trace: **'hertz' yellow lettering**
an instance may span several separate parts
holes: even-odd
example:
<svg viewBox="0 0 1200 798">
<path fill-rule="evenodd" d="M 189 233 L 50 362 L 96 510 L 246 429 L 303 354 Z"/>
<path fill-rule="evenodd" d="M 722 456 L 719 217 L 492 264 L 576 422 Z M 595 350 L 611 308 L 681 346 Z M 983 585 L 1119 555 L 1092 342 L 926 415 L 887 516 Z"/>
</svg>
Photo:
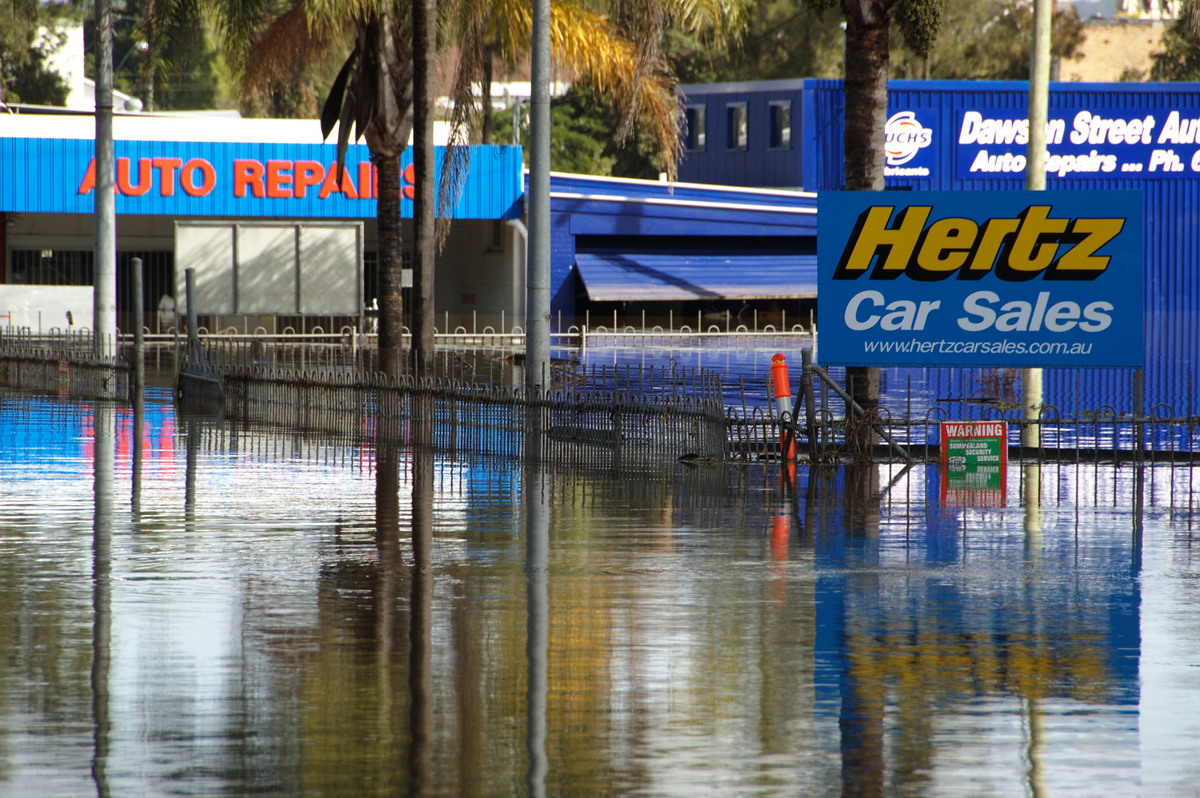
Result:
<svg viewBox="0 0 1200 798">
<path fill-rule="evenodd" d="M 867 208 L 859 216 L 836 269 L 834 279 L 856 279 L 869 273 L 870 280 L 891 280 L 903 275 L 913 280 L 934 281 L 950 278 L 975 280 L 989 274 L 1006 281 L 1025 281 L 1039 277 L 1045 280 L 1092 280 L 1105 272 L 1112 258 L 1098 253 L 1122 231 L 1126 220 L 1117 218 L 1055 218 L 1050 205 L 1031 205 L 1013 218 L 995 218 L 980 222 L 968 218 L 950 217 L 930 220 L 933 206 L 915 205 L 900 208 L 880 205 Z"/>
</svg>

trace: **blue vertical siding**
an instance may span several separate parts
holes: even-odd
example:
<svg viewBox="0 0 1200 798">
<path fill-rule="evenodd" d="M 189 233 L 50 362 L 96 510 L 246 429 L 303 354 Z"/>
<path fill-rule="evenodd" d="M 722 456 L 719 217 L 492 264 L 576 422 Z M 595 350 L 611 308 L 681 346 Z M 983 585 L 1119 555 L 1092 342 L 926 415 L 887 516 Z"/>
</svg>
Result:
<svg viewBox="0 0 1200 798">
<path fill-rule="evenodd" d="M 1200 366 L 1200 175 L 1189 168 L 1183 172 L 1171 175 L 1117 172 L 1082 176 L 1047 175 L 1047 189 L 1087 191 L 1142 190 L 1145 206 L 1144 261 L 1145 275 L 1146 409 L 1169 404 L 1171 412 L 1190 415 L 1198 411 L 1193 395 Z M 964 110 L 976 109 L 998 115 L 1025 116 L 1029 90 L 1025 82 L 949 82 L 893 81 L 889 87 L 889 113 L 912 109 L 936 121 L 933 132 L 937 140 L 929 177 L 887 178 L 888 188 L 978 191 L 1023 189 L 1024 174 L 986 178 L 963 178 L 955 161 L 959 121 Z M 1050 118 L 1087 110 L 1131 118 L 1155 111 L 1178 109 L 1200 116 L 1200 84 L 1052 84 L 1050 98 Z M 804 187 L 817 192 L 842 188 L 843 93 L 840 80 L 810 80 L 806 86 Z M 1045 401 L 1067 411 L 1081 401 L 1087 410 L 1107 405 L 1121 412 L 1132 412 L 1132 375 L 1126 370 L 1047 369 L 1044 374 Z M 931 393 L 946 392 L 951 396 L 971 395 L 970 380 L 954 385 L 954 378 L 930 368 L 921 376 L 931 383 Z M 763 94 L 774 90 L 764 85 Z"/>
<path fill-rule="evenodd" d="M 686 104 L 706 106 L 706 147 L 702 150 L 687 150 L 679 166 L 679 179 L 686 182 L 720 185 L 786 188 L 800 188 L 802 180 L 805 138 L 802 134 L 804 127 L 805 86 L 809 81 L 771 81 L 771 91 L 763 92 L 759 83 L 734 83 L 680 86 L 680 94 Z M 778 100 L 791 103 L 791 142 L 788 147 L 770 148 L 770 105 Z M 731 149 L 728 145 L 726 125 L 726 108 L 735 103 L 745 103 L 747 111 L 748 146 L 743 149 Z"/>
<path fill-rule="evenodd" d="M 113 144 L 119 170 L 128 169 L 131 192 L 117 192 L 116 213 L 186 217 L 373 218 L 377 210 L 365 172 L 369 167 L 369 154 L 365 145 L 351 145 L 344 160 L 354 188 L 353 195 L 334 192 L 321 199 L 319 185 L 298 189 L 298 163 L 316 163 L 322 176 L 328 173 L 336 159 L 335 145 L 283 143 L 177 142 L 119 139 Z M 4 178 L 0 183 L 0 211 L 35 213 L 93 213 L 94 190 L 79 191 L 96 152 L 93 140 L 42 138 L 36 139 L 0 137 L 0 165 Z M 460 198 L 452 216 L 461 219 L 519 218 L 523 193 L 521 151 L 518 147 L 478 146 L 470 148 L 470 164 Z M 235 174 L 238 161 L 253 161 L 263 166 L 278 162 L 285 173 L 284 191 L 277 197 L 235 196 Z M 212 183 L 201 191 L 187 192 L 182 169 L 150 167 L 145 192 L 139 165 L 143 161 L 197 166 L 191 182 L 194 186 L 204 174 Z M 402 198 L 401 215 L 411 218 L 413 201 Z M 411 151 L 407 151 L 401 166 L 411 163 Z M 445 150 L 438 147 L 439 167 Z"/>
</svg>

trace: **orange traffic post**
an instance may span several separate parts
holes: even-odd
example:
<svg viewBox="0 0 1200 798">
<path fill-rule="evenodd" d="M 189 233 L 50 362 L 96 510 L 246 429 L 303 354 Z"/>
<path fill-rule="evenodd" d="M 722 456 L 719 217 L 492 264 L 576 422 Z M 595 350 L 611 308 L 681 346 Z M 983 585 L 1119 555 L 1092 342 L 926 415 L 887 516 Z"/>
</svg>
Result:
<svg viewBox="0 0 1200 798">
<path fill-rule="evenodd" d="M 776 413 L 781 425 L 781 455 L 785 461 L 794 461 L 794 435 L 782 425 L 789 424 L 794 425 L 792 398 L 786 358 L 782 353 L 777 353 L 772 357 L 771 374 Z"/>
</svg>

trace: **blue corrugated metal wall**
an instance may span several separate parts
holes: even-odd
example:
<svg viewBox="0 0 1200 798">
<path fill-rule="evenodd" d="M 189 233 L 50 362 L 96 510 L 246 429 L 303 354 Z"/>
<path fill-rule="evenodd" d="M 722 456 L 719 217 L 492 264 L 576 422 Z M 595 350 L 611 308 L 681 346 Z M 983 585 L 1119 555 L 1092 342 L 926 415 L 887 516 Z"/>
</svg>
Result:
<svg viewBox="0 0 1200 798">
<path fill-rule="evenodd" d="M 346 158 L 349 191 L 323 191 L 325 176 L 332 174 L 337 151 L 333 144 L 194 142 L 119 140 L 114 143 L 118 175 L 117 213 L 198 217 L 373 218 L 376 212 L 367 146 L 350 145 Z M 35 139 L 0 137 L 0 211 L 23 213 L 92 213 L 94 193 L 85 182 L 95 151 L 94 141 L 78 139 Z M 520 217 L 523 191 L 521 148 L 508 146 L 473 146 L 463 192 L 453 214 L 458 219 L 495 219 Z M 249 163 L 261 171 L 256 179 L 239 182 L 238 178 Z M 310 167 L 320 183 L 303 186 L 300 172 Z M 412 201 L 402 198 L 401 215 L 411 217 Z M 273 172 L 274 197 L 265 188 Z M 411 151 L 406 151 L 402 166 L 411 162 Z M 437 148 L 439 165 L 445 148 Z M 255 184 L 262 195 L 246 184 Z"/>
<path fill-rule="evenodd" d="M 1047 177 L 1047 189 L 1090 191 L 1137 189 L 1143 192 L 1145 207 L 1146 402 L 1149 410 L 1157 403 L 1168 403 L 1176 414 L 1197 413 L 1193 394 L 1200 356 L 1200 174 L 1189 168 L 1177 174 L 1121 173 Z M 893 81 L 889 87 L 889 115 L 905 110 L 924 112 L 934 121 L 935 142 L 929 177 L 888 177 L 887 187 L 920 190 L 1021 190 L 1024 186 L 1023 173 L 987 179 L 962 177 L 956 173 L 955 146 L 962 111 L 972 109 L 1021 118 L 1027 114 L 1028 86 L 1023 82 L 947 82 Z M 1131 118 L 1154 111 L 1179 109 L 1200 118 L 1200 84 L 1052 84 L 1051 86 L 1049 116 L 1073 114 L 1079 110 L 1103 111 Z M 842 110 L 844 102 L 840 80 L 806 80 L 810 111 L 805 117 L 804 188 L 818 191 L 842 188 Z M 1046 402 L 1071 411 L 1079 400 L 1093 409 L 1106 403 L 1123 412 L 1132 411 L 1131 378 L 1127 371 L 1107 370 L 1052 369 L 1044 374 Z M 950 389 L 954 380 L 927 373 L 923 376 Z M 767 96 L 775 90 L 769 83 L 759 88 Z"/>
<path fill-rule="evenodd" d="M 786 188 L 799 188 L 802 182 L 801 155 L 807 139 L 802 136 L 805 87 L 809 80 L 774 81 L 772 92 L 764 94 L 757 83 L 733 83 L 679 86 L 679 92 L 685 104 L 697 104 L 706 106 L 706 140 L 704 148 L 687 150 L 679 166 L 679 179 L 688 182 L 713 184 Z M 790 102 L 791 143 L 786 147 L 770 147 L 770 103 L 774 102 Z M 746 104 L 748 142 L 745 148 L 730 147 L 727 133 L 727 107 L 736 104 Z"/>
</svg>

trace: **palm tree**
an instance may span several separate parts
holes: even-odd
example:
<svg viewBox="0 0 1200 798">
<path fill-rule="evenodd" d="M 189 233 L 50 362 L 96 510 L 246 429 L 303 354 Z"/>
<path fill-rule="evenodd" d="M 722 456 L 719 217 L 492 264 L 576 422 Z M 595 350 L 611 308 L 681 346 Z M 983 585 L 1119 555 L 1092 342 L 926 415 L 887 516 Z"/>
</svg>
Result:
<svg viewBox="0 0 1200 798">
<path fill-rule="evenodd" d="M 844 189 L 880 191 L 884 189 L 885 142 L 892 22 L 896 23 L 909 49 L 923 58 L 929 54 L 940 28 L 945 0 L 807 0 L 820 11 L 839 5 L 845 17 L 844 86 Z M 870 414 L 878 406 L 880 374 L 877 367 L 853 367 L 846 370 L 850 393 L 858 404 Z M 855 449 L 861 451 L 874 442 L 874 435 L 870 428 L 862 427 L 862 435 Z"/>
<path fill-rule="evenodd" d="M 735 40 L 745 28 L 750 0 L 612 0 L 608 3 L 579 0 L 562 0 L 552 3 L 551 45 L 555 62 L 576 78 L 590 82 L 598 95 L 611 98 L 620 107 L 623 123 L 617 132 L 620 142 L 628 139 L 637 124 L 646 125 L 657 144 L 660 169 L 674 179 L 682 142 L 677 132 L 680 118 L 673 71 L 661 48 L 665 31 L 669 28 L 719 41 Z M 473 86 L 482 85 L 483 111 L 482 125 L 484 142 L 490 141 L 490 90 L 494 58 L 514 65 L 524 60 L 530 52 L 532 20 L 528 0 L 492 0 L 488 2 L 461 3 L 458 30 L 464 57 L 455 87 L 455 108 L 469 112 L 474 107 Z"/>
<path fill-rule="evenodd" d="M 270 0 L 213 0 L 212 9 L 221 29 L 225 46 L 249 93 L 260 92 L 274 80 L 300 71 L 305 64 L 349 50 L 320 115 L 326 137 L 336 129 L 339 164 L 350 141 L 364 138 L 378 173 L 377 225 L 379 249 L 380 301 L 379 349 L 382 367 L 388 374 L 399 371 L 403 314 L 401 295 L 402 236 L 399 212 L 400 160 L 414 125 L 414 52 L 413 3 L 400 0 L 290 0 L 281 7 Z M 661 51 L 662 31 L 670 24 L 693 30 L 731 31 L 743 18 L 747 0 L 610 0 L 606 17 L 588 0 L 564 0 L 553 5 L 553 41 L 559 62 L 610 96 L 621 98 L 625 122 L 620 133 L 627 137 L 636 121 L 650 126 L 658 143 L 664 170 L 673 177 L 680 144 L 678 134 L 679 111 L 671 71 Z M 439 210 L 451 207 L 466 170 L 465 147 L 475 127 L 473 84 L 478 83 L 489 34 L 502 52 L 514 55 L 529 52 L 532 22 L 530 8 L 525 0 L 444 0 L 435 9 L 447 41 L 456 41 L 459 51 L 451 145 L 438 197 Z M 421 336 L 420 348 L 432 356 L 432 336 Z M 173 0 L 182 9 L 201 0 Z M 417 353 L 414 362 L 429 361 Z M 417 167 L 425 160 L 416 153 Z"/>
</svg>

